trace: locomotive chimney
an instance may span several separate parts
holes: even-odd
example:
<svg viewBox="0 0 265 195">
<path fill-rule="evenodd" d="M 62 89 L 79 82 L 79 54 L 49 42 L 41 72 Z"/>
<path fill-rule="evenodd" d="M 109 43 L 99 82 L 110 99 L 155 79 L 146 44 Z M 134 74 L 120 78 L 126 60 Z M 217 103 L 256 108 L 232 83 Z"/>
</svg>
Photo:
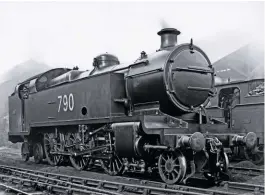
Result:
<svg viewBox="0 0 265 195">
<path fill-rule="evenodd" d="M 163 29 L 157 33 L 160 37 L 161 35 L 161 44 L 160 49 L 164 49 L 169 47 L 173 47 L 177 45 L 177 37 L 180 33 L 181 32 L 174 28 L 165 28 Z"/>
</svg>

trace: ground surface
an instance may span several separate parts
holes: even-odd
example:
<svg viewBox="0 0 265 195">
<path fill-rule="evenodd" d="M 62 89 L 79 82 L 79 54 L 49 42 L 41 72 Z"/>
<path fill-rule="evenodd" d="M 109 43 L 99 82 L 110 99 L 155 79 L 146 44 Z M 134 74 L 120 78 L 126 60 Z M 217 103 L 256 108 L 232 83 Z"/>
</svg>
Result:
<svg viewBox="0 0 265 195">
<path fill-rule="evenodd" d="M 5 165 L 14 166 L 22 168 L 27 168 L 29 169 L 41 171 L 54 173 L 70 175 L 72 176 L 87 177 L 95 179 L 100 179 L 119 182 L 133 183 L 133 181 L 125 181 L 121 178 L 107 175 L 102 171 L 98 170 L 86 171 L 79 171 L 68 165 L 53 167 L 44 162 L 41 164 L 35 164 L 32 158 L 27 162 L 24 162 L 21 158 L 20 153 L 20 149 L 16 149 L 3 147 L 0 147 L 0 165 Z M 238 174 L 234 174 L 231 179 L 231 181 L 249 183 L 259 185 L 264 185 L 264 175 L 262 175 L 255 177 L 250 177 L 243 175 Z M 247 161 L 243 161 L 238 163 L 233 163 L 234 166 L 238 166 L 256 168 L 264 168 L 264 166 L 257 166 Z M 136 178 L 142 177 L 140 176 L 133 176 Z M 144 178 L 147 179 L 149 178 Z"/>
</svg>

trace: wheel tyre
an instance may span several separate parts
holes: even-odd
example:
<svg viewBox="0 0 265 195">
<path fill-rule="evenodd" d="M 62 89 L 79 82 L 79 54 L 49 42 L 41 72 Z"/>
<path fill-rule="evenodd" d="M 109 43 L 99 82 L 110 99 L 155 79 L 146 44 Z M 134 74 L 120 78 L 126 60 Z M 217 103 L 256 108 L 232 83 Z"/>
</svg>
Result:
<svg viewBox="0 0 265 195">
<path fill-rule="evenodd" d="M 229 160 L 227 155 L 224 151 L 222 158 L 223 157 L 222 161 L 223 159 L 222 163 L 223 161 L 223 167 L 222 165 L 221 171 L 224 171 L 222 172 L 227 173 L 228 172 L 229 164 Z"/>
<path fill-rule="evenodd" d="M 44 154 L 43 153 L 43 148 L 41 144 L 42 143 L 36 143 L 35 145 L 34 143 L 33 150 L 33 154 L 35 163 L 38 164 L 42 162 Z"/>
</svg>

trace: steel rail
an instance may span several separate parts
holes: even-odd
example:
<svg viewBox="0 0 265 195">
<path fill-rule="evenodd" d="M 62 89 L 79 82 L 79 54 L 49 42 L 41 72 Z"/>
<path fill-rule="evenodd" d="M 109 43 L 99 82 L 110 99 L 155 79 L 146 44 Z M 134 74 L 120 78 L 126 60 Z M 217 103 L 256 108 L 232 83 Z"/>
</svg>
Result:
<svg viewBox="0 0 265 195">
<path fill-rule="evenodd" d="M 12 192 L 13 192 L 17 193 L 21 195 L 40 195 L 43 193 L 31 193 L 23 191 L 14 187 L 0 182 L 0 186 Z M 0 177 L 1 179 L 1 175 Z"/>
<path fill-rule="evenodd" d="M 39 189 L 45 190 L 49 192 L 53 192 L 63 194 L 65 194 L 80 193 L 88 195 L 92 194 L 95 195 L 106 195 L 106 193 L 94 192 L 96 191 L 90 190 L 84 190 L 67 186 L 63 186 L 57 185 L 51 183 L 45 182 L 29 179 L 22 178 L 6 175 L 1 175 L 0 173 L 0 179 L 8 183 L 12 183 L 18 185 L 25 186 L 34 189 L 41 188 Z M 46 193 L 36 192 L 32 193 L 24 192 L 20 190 L 9 186 L 5 184 L 2 185 L 7 186 L 7 188 L 11 189 L 17 192 L 22 195 L 41 195 Z M 112 193 L 107 193 L 110 194 Z"/>
<path fill-rule="evenodd" d="M 235 189 L 247 191 L 252 192 L 255 194 L 262 193 L 260 194 L 264 194 L 264 186 L 258 185 L 249 184 L 245 183 L 231 182 L 222 182 L 222 186 L 223 185 L 225 189 Z"/>
<path fill-rule="evenodd" d="M 245 188 L 246 185 L 242 183 L 230 182 L 226 182 L 224 185 L 226 191 L 222 191 L 207 189 L 198 188 L 194 187 L 178 185 L 173 185 L 171 186 L 161 182 L 152 182 L 148 181 L 149 184 L 153 183 L 161 186 L 157 187 L 147 186 L 147 182 L 142 182 L 141 185 L 130 184 L 122 183 L 92 179 L 88 178 L 76 177 L 51 173 L 36 171 L 32 170 L 6 166 L 0 166 L 1 171 L 5 170 L 5 171 L 18 174 L 38 177 L 42 176 L 46 179 L 50 177 L 57 179 L 59 183 L 68 182 L 79 185 L 80 188 L 90 186 L 99 188 L 103 188 L 109 190 L 114 190 L 119 192 L 124 191 L 137 194 L 177 194 L 175 193 L 181 194 L 185 194 L 189 195 L 193 194 L 195 195 L 208 194 L 223 195 L 225 194 L 234 195 L 237 193 L 228 192 L 227 190 L 228 188 L 235 189 L 239 189 L 234 187 L 237 183 L 241 190 L 249 192 L 253 192 L 258 189 L 260 191 L 264 190 L 263 186 L 254 185 L 254 188 Z"/>
<path fill-rule="evenodd" d="M 244 175 L 253 176 L 258 176 L 262 174 L 264 174 L 264 169 L 252 168 L 239 167 L 233 166 L 229 166 L 229 170 L 230 170 L 232 174 L 239 173 Z"/>
</svg>

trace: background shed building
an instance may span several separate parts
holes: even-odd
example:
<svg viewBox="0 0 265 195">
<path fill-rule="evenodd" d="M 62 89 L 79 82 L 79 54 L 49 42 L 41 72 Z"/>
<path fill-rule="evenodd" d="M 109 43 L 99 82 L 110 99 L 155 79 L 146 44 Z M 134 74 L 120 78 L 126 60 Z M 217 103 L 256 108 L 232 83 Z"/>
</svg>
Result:
<svg viewBox="0 0 265 195">
<path fill-rule="evenodd" d="M 213 64 L 215 68 L 216 74 L 216 83 L 224 83 L 230 81 L 255 79 L 260 78 L 264 78 L 264 48 L 263 44 L 255 43 L 250 43 L 227 55 Z"/>
</svg>

